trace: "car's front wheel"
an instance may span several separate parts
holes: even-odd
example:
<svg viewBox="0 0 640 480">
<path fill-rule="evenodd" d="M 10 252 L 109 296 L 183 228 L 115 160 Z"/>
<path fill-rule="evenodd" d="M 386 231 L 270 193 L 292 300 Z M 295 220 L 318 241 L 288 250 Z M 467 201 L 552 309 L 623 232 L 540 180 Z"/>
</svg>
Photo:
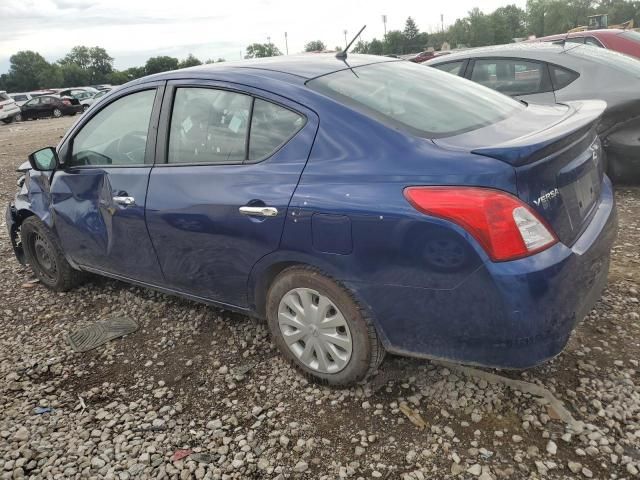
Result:
<svg viewBox="0 0 640 480">
<path fill-rule="evenodd" d="M 6 124 L 9 124 L 13 122 L 14 121 L 14 117 L 7 117 L 9 118 L 2 119 L 2 122 Z"/>
<path fill-rule="evenodd" d="M 24 220 L 21 226 L 21 240 L 26 260 L 36 277 L 47 287 L 56 291 L 66 291 L 74 287 L 82 281 L 83 273 L 73 269 L 65 258 L 57 239 L 45 224 L 34 215 Z"/>
<path fill-rule="evenodd" d="M 23 120 L 22 117 L 21 113 L 19 113 L 14 116 L 14 120 L 17 122 L 21 122 Z"/>
<path fill-rule="evenodd" d="M 384 357 L 384 351 L 373 324 L 349 292 L 332 280 L 314 269 L 307 267 L 292 267 L 285 270 L 274 280 L 267 297 L 267 314 L 270 330 L 275 343 L 283 355 L 306 375 L 331 385 L 348 385 L 364 379 L 374 373 Z"/>
</svg>

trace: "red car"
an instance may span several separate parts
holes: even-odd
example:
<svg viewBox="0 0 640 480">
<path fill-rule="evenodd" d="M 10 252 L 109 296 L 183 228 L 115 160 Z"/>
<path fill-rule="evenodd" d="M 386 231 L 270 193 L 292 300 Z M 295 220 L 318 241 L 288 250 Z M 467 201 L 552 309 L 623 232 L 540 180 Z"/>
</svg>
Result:
<svg viewBox="0 0 640 480">
<path fill-rule="evenodd" d="M 529 40 L 531 42 L 552 42 L 566 39 L 567 42 L 585 44 L 613 50 L 638 58 L 640 58 L 640 32 L 632 30 L 610 29 L 602 29 L 600 30 L 591 30 L 547 36 Z"/>
</svg>

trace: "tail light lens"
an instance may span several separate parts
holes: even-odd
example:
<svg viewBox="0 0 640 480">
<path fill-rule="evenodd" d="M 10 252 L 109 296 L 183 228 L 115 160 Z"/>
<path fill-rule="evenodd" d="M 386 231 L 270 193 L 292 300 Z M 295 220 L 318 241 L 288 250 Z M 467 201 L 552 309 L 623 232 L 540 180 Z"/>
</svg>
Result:
<svg viewBox="0 0 640 480">
<path fill-rule="evenodd" d="M 477 240 L 493 261 L 506 261 L 528 256 L 550 247 L 558 241 L 554 233 L 536 213 L 516 197 L 504 192 L 487 188 L 465 187 L 409 187 L 404 190 L 404 195 L 414 208 L 423 213 L 448 220 L 461 226 Z"/>
<path fill-rule="evenodd" d="M 62 102 L 65 105 L 71 105 L 71 102 L 67 99 L 63 99 Z"/>
</svg>

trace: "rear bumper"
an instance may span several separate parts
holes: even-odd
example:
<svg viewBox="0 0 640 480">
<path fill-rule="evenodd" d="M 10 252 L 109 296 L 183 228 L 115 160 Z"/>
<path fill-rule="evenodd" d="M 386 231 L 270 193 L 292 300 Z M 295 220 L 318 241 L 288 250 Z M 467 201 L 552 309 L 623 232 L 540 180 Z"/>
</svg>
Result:
<svg viewBox="0 0 640 480">
<path fill-rule="evenodd" d="M 457 288 L 439 290 L 410 287 L 353 283 L 348 285 L 371 309 L 386 348 L 393 353 L 439 359 L 486 366 L 506 368 L 526 368 L 534 366 L 559 354 L 565 346 L 576 323 L 587 314 L 600 297 L 607 282 L 610 253 L 617 231 L 617 217 L 614 197 L 610 181 L 605 179 L 598 209 L 587 229 L 570 248 L 560 243 L 534 256 L 510 262 L 483 264 Z"/>
<path fill-rule="evenodd" d="M 14 107 L 10 107 L 4 106 L 0 111 L 0 120 L 5 120 L 9 118 L 15 117 L 17 114 L 21 113 L 21 108 L 16 105 L 14 109 Z"/>
</svg>

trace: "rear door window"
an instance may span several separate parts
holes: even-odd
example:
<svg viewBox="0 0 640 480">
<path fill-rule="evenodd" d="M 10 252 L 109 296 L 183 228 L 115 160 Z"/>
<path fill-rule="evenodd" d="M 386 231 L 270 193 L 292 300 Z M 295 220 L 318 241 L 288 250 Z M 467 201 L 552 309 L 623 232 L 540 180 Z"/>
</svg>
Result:
<svg viewBox="0 0 640 480">
<path fill-rule="evenodd" d="M 513 59 L 478 59 L 474 63 L 471 80 L 508 95 L 524 95 L 544 92 L 549 90 L 545 77 L 544 63 Z"/>
<path fill-rule="evenodd" d="M 244 94 L 222 90 L 206 88 L 192 88 L 186 87 L 176 89 L 171 120 L 169 143 L 168 163 L 228 163 L 243 162 L 246 158 L 249 121 L 252 97 Z"/>
<path fill-rule="evenodd" d="M 554 90 L 559 90 L 567 86 L 579 77 L 578 73 L 568 69 L 554 65 L 549 65 L 550 72 Z"/>
<path fill-rule="evenodd" d="M 293 136 L 305 125 L 305 118 L 299 114 L 290 110 L 270 102 L 260 99 L 256 99 L 253 108 L 250 133 L 249 154 L 248 161 L 256 161 L 268 157 Z"/>
<path fill-rule="evenodd" d="M 459 61 L 444 63 L 436 65 L 433 65 L 433 67 L 442 71 L 456 75 L 461 75 L 464 65 L 466 61 L 464 59 L 463 61 Z"/>
<path fill-rule="evenodd" d="M 306 85 L 316 91 L 388 125 L 425 138 L 440 138 L 468 132 L 500 121 L 526 108 L 523 104 L 465 79 L 442 72 L 437 69 L 402 61 L 387 61 L 346 69 L 309 80 Z"/>
</svg>

